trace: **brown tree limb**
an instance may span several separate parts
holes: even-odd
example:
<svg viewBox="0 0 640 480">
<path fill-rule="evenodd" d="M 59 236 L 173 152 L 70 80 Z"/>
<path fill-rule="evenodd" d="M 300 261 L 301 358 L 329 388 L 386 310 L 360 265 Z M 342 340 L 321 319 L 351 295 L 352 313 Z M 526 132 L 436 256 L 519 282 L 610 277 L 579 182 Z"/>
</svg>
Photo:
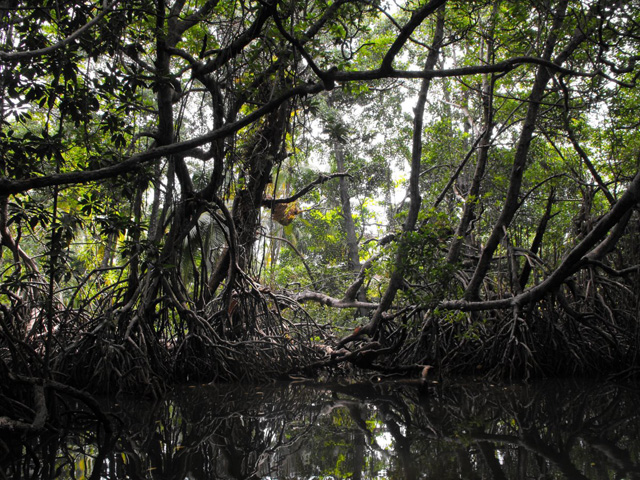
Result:
<svg viewBox="0 0 640 480">
<path fill-rule="evenodd" d="M 35 413 L 32 422 L 30 423 L 5 416 L 0 416 L 0 430 L 35 432 L 41 431 L 44 428 L 48 415 L 44 390 L 42 383 L 36 383 L 32 383 L 33 393 L 33 398 L 35 409 Z"/>
<path fill-rule="evenodd" d="M 443 201 L 446 196 L 446 194 L 457 179 L 469 160 L 470 160 L 473 154 L 478 146 L 480 142 L 485 136 L 486 132 L 483 132 L 474 142 L 472 146 L 467 153 L 456 169 L 456 170 L 447 183 L 434 203 L 434 208 L 438 207 L 439 204 Z"/>
<path fill-rule="evenodd" d="M 476 165 L 470 188 L 466 194 L 463 212 L 449 247 L 446 258 L 447 262 L 452 264 L 458 261 L 463 243 L 468 235 L 470 226 L 476 214 L 476 207 L 478 202 L 481 185 L 488 160 L 490 143 L 494 127 L 494 111 L 493 104 L 494 98 L 495 74 L 491 76 L 484 74 L 480 96 L 482 103 L 482 116 L 483 130 L 465 158 L 435 203 L 436 207 L 444 197 L 446 190 L 451 186 L 462 170 L 463 166 L 477 148 Z M 495 2 L 489 22 L 489 30 L 486 40 L 487 46 L 486 59 L 488 64 L 493 63 L 495 59 L 495 42 L 494 36 L 496 19 L 500 2 Z"/>
<path fill-rule="evenodd" d="M 545 212 L 537 227 L 535 235 L 531 245 L 530 250 L 535 256 L 542 246 L 542 242 L 549 220 L 557 214 L 552 214 L 552 209 L 555 202 L 555 189 L 552 187 L 546 203 Z M 521 290 L 525 288 L 529 278 L 532 268 L 530 263 L 526 261 L 519 278 L 519 284 Z"/>
<path fill-rule="evenodd" d="M 570 141 L 576 151 L 588 169 L 592 176 L 611 205 L 615 204 L 615 199 L 609 190 L 585 151 L 580 144 L 576 136 L 574 131 L 571 127 L 571 120 L 569 116 L 570 107 L 569 102 L 569 93 L 566 85 L 562 78 L 559 78 L 558 82 L 564 94 L 564 124 Z"/>
<path fill-rule="evenodd" d="M 324 88 L 320 85 L 314 84 L 305 84 L 293 88 L 244 117 L 234 122 L 228 123 L 204 135 L 187 140 L 153 148 L 129 157 L 119 163 L 98 169 L 62 173 L 16 180 L 0 178 L 0 196 L 4 195 L 20 193 L 33 189 L 57 185 L 82 184 L 112 178 L 135 171 L 143 165 L 150 162 L 169 155 L 181 153 L 225 137 L 256 121 L 266 115 L 274 111 L 289 99 L 297 96 L 318 93 Z"/>
<path fill-rule="evenodd" d="M 432 0 L 413 13 L 410 19 L 401 29 L 393 43 L 389 48 L 382 61 L 380 69 L 387 71 L 393 71 L 392 65 L 395 58 L 416 29 L 426 18 L 434 13 L 441 7 L 446 4 L 446 0 Z"/>
<path fill-rule="evenodd" d="M 266 6 L 264 3 L 260 8 L 254 21 L 246 31 L 236 37 L 234 41 L 227 47 L 216 51 L 217 55 L 204 65 L 198 65 L 193 73 L 197 76 L 202 76 L 214 72 L 226 64 L 230 60 L 241 53 L 244 48 L 256 38 L 271 15 L 271 6 Z M 210 52 L 205 52 L 206 55 Z"/>
<path fill-rule="evenodd" d="M 359 272 L 355 280 L 347 289 L 343 298 L 343 300 L 355 300 L 358 293 L 360 289 L 363 284 L 366 277 L 366 272 L 371 266 L 378 257 L 379 256 L 375 256 L 370 258 L 361 265 Z"/>
<path fill-rule="evenodd" d="M 304 46 L 285 29 L 278 14 L 276 5 L 273 9 L 273 13 L 272 17 L 276 26 L 281 34 L 302 56 L 312 70 L 321 81 L 327 90 L 333 89 L 335 85 L 325 72 L 322 71 L 317 65 L 310 54 L 305 50 Z"/>
<path fill-rule="evenodd" d="M 536 65 L 548 69 L 551 73 L 590 78 L 601 76 L 601 71 L 587 72 L 574 70 L 564 67 L 557 60 L 553 61 L 548 59 L 532 56 L 517 56 L 512 58 L 488 65 L 478 65 L 438 70 L 398 70 L 381 68 L 363 71 L 341 71 L 337 70 L 330 72 L 335 82 L 362 81 L 377 80 L 386 78 L 409 79 L 425 79 L 461 77 L 484 74 L 504 74 L 524 65 Z"/>
<path fill-rule="evenodd" d="M 366 276 L 366 272 L 378 257 L 376 256 L 370 258 L 361 266 L 360 271 L 354 282 L 348 287 L 342 299 L 338 299 L 322 293 L 310 291 L 301 292 L 293 297 L 293 300 L 302 303 L 310 301 L 334 308 L 357 308 L 366 310 L 377 308 L 379 304 L 360 300 L 356 296 L 362 285 Z"/>
<path fill-rule="evenodd" d="M 420 169 L 422 157 L 422 136 L 424 112 L 426 104 L 427 95 L 431 82 L 428 77 L 422 81 L 415 110 L 412 144 L 412 152 L 408 193 L 410 201 L 408 214 L 403 225 L 403 234 L 398 243 L 398 248 L 388 286 L 380 301 L 369 323 L 361 328 L 361 334 L 373 335 L 377 332 L 386 312 L 391 306 L 397 293 L 404 281 L 405 266 L 407 261 L 406 254 L 407 248 L 405 236 L 414 229 L 417 221 L 422 199 L 419 191 Z M 436 28 L 434 35 L 432 47 L 427 57 L 424 70 L 429 71 L 435 67 L 439 56 L 444 34 L 445 12 L 443 7 L 438 13 Z M 344 345 L 347 339 L 343 339 L 339 344 Z"/>
<path fill-rule="evenodd" d="M 640 272 L 640 264 L 629 267 L 619 270 L 615 269 L 608 265 L 607 265 L 600 261 L 594 260 L 589 260 L 589 264 L 597 267 L 601 269 L 608 274 L 612 276 L 618 277 L 622 277 L 630 275 L 630 274 Z"/>
<path fill-rule="evenodd" d="M 253 123 L 274 110 L 291 98 L 316 94 L 326 89 L 324 85 L 320 83 L 306 83 L 291 88 L 278 97 L 260 107 L 251 113 L 233 122 L 228 123 L 205 134 L 191 139 L 153 148 L 128 157 L 119 163 L 98 169 L 60 173 L 39 177 L 12 180 L 7 178 L 0 178 L 0 196 L 25 192 L 34 189 L 57 185 L 81 184 L 108 179 L 133 172 L 145 164 L 170 155 L 183 153 L 228 136 Z M 515 57 L 515 58 L 487 66 L 483 65 L 453 69 L 413 71 L 387 71 L 380 69 L 362 72 L 333 72 L 332 76 L 335 81 L 346 82 L 352 81 L 375 80 L 387 78 L 426 79 L 474 75 L 484 73 L 505 73 L 525 64 L 540 64 L 555 72 L 585 76 L 596 76 L 597 72 L 592 74 L 569 71 L 552 62 L 545 62 L 535 57 Z"/>
<path fill-rule="evenodd" d="M 465 300 L 473 302 L 478 301 L 480 297 L 480 289 L 483 281 L 490 268 L 493 256 L 504 235 L 505 230 L 510 224 L 519 206 L 519 197 L 529 152 L 535 129 L 541 102 L 546 91 L 546 87 L 551 77 L 551 71 L 543 65 L 538 68 L 529 98 L 529 104 L 526 117 L 522 127 L 515 152 L 506 196 L 503 208 L 482 251 L 474 272 L 464 293 Z M 564 0 L 559 3 L 558 8 L 553 17 L 553 25 L 545 43 L 543 58 L 550 59 L 556 46 L 560 30 L 564 22 L 568 1 Z M 575 34 L 573 39 L 556 60 L 560 65 L 586 38 L 586 34 L 581 30 Z"/>
<path fill-rule="evenodd" d="M 7 247 L 12 253 L 16 263 L 21 260 L 31 271 L 39 275 L 39 270 L 36 263 L 18 244 L 11 234 L 8 226 L 9 222 L 8 201 L 8 197 L 4 196 L 0 198 L 0 258 L 1 256 L 3 246 Z"/>
<path fill-rule="evenodd" d="M 293 296 L 293 300 L 302 303 L 309 301 L 313 301 L 329 307 L 342 309 L 345 308 L 369 308 L 369 309 L 378 307 L 378 304 L 369 302 L 363 302 L 356 300 L 346 299 L 348 298 L 339 299 L 318 292 L 306 291 Z"/>
<path fill-rule="evenodd" d="M 230 300 L 231 294 L 233 290 L 236 275 L 239 268 L 237 260 L 238 258 L 238 236 L 232 216 L 225 204 L 219 197 L 215 196 L 213 200 L 216 206 L 222 211 L 227 229 L 226 230 L 220 225 L 227 238 L 227 242 L 228 246 L 226 250 L 227 266 L 227 285 L 225 291 L 225 300 L 228 304 Z"/>
</svg>

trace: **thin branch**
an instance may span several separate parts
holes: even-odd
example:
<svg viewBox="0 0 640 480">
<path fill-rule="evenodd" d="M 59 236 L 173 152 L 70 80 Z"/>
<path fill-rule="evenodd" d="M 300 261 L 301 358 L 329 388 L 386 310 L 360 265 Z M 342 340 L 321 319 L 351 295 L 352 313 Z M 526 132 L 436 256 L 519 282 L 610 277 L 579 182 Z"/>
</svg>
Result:
<svg viewBox="0 0 640 480">
<path fill-rule="evenodd" d="M 353 81 L 376 80 L 387 78 L 418 79 L 461 77 L 473 75 L 495 73 L 507 73 L 523 65 L 536 65 L 548 68 L 552 73 L 591 78 L 601 76 L 601 71 L 589 72 L 578 71 L 563 67 L 557 62 L 534 56 L 520 56 L 488 65 L 479 65 L 439 70 L 404 70 L 386 69 L 382 67 L 375 70 L 361 71 L 333 71 L 333 79 L 338 82 Z"/>
<path fill-rule="evenodd" d="M 382 61 L 381 70 L 388 71 L 394 70 L 393 69 L 392 65 L 395 58 L 412 34 L 425 19 L 432 14 L 437 11 L 440 7 L 446 3 L 446 0 L 432 0 L 415 12 L 414 12 L 410 20 L 403 26 L 392 45 L 391 45 Z"/>
<path fill-rule="evenodd" d="M 291 203 L 300 198 L 313 189 L 316 185 L 323 184 L 329 180 L 339 177 L 352 177 L 347 173 L 335 173 L 333 174 L 319 174 L 317 179 L 307 185 L 295 194 L 289 197 L 277 199 L 272 199 L 268 198 L 262 200 L 262 206 L 272 208 L 277 204 L 286 204 Z"/>
<path fill-rule="evenodd" d="M 473 154 L 486 132 L 487 131 L 483 131 L 477 138 L 472 146 L 469 150 L 465 157 L 449 180 L 447 184 L 442 191 L 439 196 L 434 203 L 434 208 L 438 206 L 441 203 L 450 187 L 451 187 L 456 180 L 460 174 L 462 170 Z"/>
<path fill-rule="evenodd" d="M 600 261 L 590 260 L 589 264 L 597 267 L 601 269 L 607 273 L 612 276 L 618 277 L 622 277 L 630 275 L 630 274 L 640 272 L 640 265 L 636 265 L 619 270 L 617 270 L 607 265 Z"/>
<path fill-rule="evenodd" d="M 288 244 L 300 258 L 305 268 L 312 283 L 315 284 L 315 281 L 312 273 L 303 255 L 299 251 L 293 244 L 292 242 L 287 239 L 282 237 L 263 234 L 263 236 L 267 238 L 284 242 Z"/>
<path fill-rule="evenodd" d="M 30 51 L 12 52 L 8 52 L 0 51 L 0 60 L 8 62 L 12 61 L 21 60 L 47 55 L 69 44 L 75 40 L 105 17 L 114 5 L 115 6 L 120 0 L 112 0 L 112 2 L 106 5 L 96 17 L 64 39 L 57 43 L 48 47 Z"/>
</svg>

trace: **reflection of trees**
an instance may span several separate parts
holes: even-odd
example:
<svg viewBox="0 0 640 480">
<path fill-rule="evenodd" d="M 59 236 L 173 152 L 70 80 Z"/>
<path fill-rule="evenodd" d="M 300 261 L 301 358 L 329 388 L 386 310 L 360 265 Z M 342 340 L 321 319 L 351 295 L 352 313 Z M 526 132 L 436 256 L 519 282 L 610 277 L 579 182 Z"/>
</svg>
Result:
<svg viewBox="0 0 640 480">
<path fill-rule="evenodd" d="M 329 476 L 364 480 L 379 476 L 395 479 L 448 478 L 492 479 L 529 478 L 640 478 L 640 438 L 640 417 L 633 393 L 612 385 L 589 389 L 571 384 L 546 382 L 542 385 L 497 387 L 482 383 L 458 384 L 432 390 L 426 395 L 414 386 L 400 383 L 345 385 L 234 387 L 224 391 L 202 387 L 177 391 L 171 397 L 155 404 L 124 402 L 118 406 L 119 428 L 116 445 L 104 445 L 103 435 L 92 433 L 93 420 L 79 425 L 66 436 L 44 435 L 19 444 L 0 438 L 0 472 L 7 478 L 44 478 L 80 476 L 80 469 L 96 478 L 205 479 L 256 479 L 270 476 L 285 479 Z"/>
<path fill-rule="evenodd" d="M 101 478 L 100 471 L 93 469 L 94 465 L 104 465 L 114 448 L 114 438 L 110 432 L 105 431 L 103 420 L 96 420 L 95 413 L 82 402 L 74 402 L 62 397 L 54 397 L 52 402 L 57 402 L 64 405 L 63 413 L 60 424 L 66 426 L 63 434 L 46 423 L 44 431 L 38 434 L 18 433 L 5 430 L 0 433 L 0 479 L 22 479 L 85 478 L 92 480 Z M 73 425 L 65 423 L 73 416 Z"/>
<path fill-rule="evenodd" d="M 320 407 L 311 407 L 318 394 L 310 391 L 306 392 L 287 387 L 272 387 L 256 389 L 237 387 L 223 395 L 215 390 L 204 388 L 182 390 L 169 400 L 157 404 L 156 408 L 138 422 L 129 426 L 122 438 L 123 451 L 135 461 L 121 466 L 122 472 L 132 476 L 149 471 L 152 478 L 201 478 L 250 479 L 259 478 L 281 467 L 287 458 L 286 454 L 294 451 L 319 412 Z M 136 468 L 135 472 L 131 471 L 131 464 Z"/>
<path fill-rule="evenodd" d="M 631 395 L 616 386 L 595 389 L 587 394 L 582 387 L 558 383 L 550 388 L 531 386 L 494 387 L 483 384 L 460 385 L 440 390 L 431 397 L 419 399 L 414 389 L 404 388 L 396 391 L 398 401 L 370 400 L 381 413 L 388 431 L 394 439 L 397 478 L 513 478 L 557 476 L 568 478 L 609 478 L 612 472 L 617 472 L 627 478 L 640 478 L 639 451 L 637 436 L 640 415 Z M 365 398 L 374 398 L 370 392 Z"/>
</svg>

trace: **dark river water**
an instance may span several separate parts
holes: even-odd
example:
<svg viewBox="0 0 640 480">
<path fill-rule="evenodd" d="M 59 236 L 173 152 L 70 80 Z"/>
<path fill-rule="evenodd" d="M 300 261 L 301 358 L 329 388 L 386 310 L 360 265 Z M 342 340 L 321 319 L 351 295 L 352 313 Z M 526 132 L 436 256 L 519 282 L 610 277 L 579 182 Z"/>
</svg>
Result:
<svg viewBox="0 0 640 480">
<path fill-rule="evenodd" d="M 560 380 L 504 385 L 471 379 L 423 387 L 411 383 L 320 384 L 284 383 L 256 386 L 197 386 L 180 388 L 157 402 L 127 399 L 110 404 L 115 433 L 109 439 L 89 416 L 81 416 L 67 431 L 30 437 L 0 435 L 0 478 L 209 479 L 580 479 L 640 479 L 640 391 L 628 385 Z"/>
</svg>

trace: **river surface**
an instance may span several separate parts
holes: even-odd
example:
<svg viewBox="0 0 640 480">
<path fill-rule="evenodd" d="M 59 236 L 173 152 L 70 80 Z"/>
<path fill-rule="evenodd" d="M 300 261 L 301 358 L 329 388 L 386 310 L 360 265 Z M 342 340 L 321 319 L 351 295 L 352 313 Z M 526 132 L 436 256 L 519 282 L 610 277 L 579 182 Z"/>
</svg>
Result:
<svg viewBox="0 0 640 480">
<path fill-rule="evenodd" d="M 109 404 L 115 431 L 109 439 L 90 417 L 71 423 L 67 431 L 27 438 L 0 436 L 0 478 L 153 479 L 619 479 L 640 479 L 640 391 L 629 385 L 561 380 L 506 385 L 475 380 L 462 380 L 424 386 L 403 382 L 361 383 L 281 383 L 255 386 L 241 385 L 181 387 L 157 402 L 123 398 Z"/>
</svg>

